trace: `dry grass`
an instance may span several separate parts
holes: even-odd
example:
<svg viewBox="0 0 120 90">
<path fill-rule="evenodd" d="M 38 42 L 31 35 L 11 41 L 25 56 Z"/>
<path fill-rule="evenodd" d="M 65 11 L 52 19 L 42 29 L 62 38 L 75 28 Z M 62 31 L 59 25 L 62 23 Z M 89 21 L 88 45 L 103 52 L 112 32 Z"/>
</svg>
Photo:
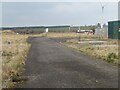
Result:
<svg viewBox="0 0 120 90">
<path fill-rule="evenodd" d="M 117 47 L 112 47 L 114 48 L 108 47 L 96 47 L 90 46 L 86 46 L 79 49 L 79 50 L 93 56 L 104 60 L 108 61 L 108 58 L 109 54 L 114 53 L 116 56 L 117 54 L 117 58 L 114 58 L 114 61 L 109 61 L 116 64 L 118 64 L 118 49 Z"/>
<path fill-rule="evenodd" d="M 50 38 L 74 38 L 79 37 L 79 34 L 75 33 L 47 33 L 46 36 Z"/>
<path fill-rule="evenodd" d="M 70 39 L 72 40 L 68 40 L 63 44 L 69 47 L 73 48 L 82 52 L 89 55 L 99 58 L 103 60 L 117 64 L 118 64 L 118 59 L 119 61 L 118 56 L 118 40 L 109 40 L 106 42 L 102 44 L 104 45 L 117 45 L 115 46 L 110 47 L 112 46 L 106 46 L 102 47 L 98 46 L 94 46 L 88 43 L 84 44 L 82 44 L 78 43 L 80 44 L 76 43 L 79 42 L 79 41 L 75 39 Z M 113 57 L 114 60 L 112 61 L 108 60 L 108 58 L 111 53 L 115 54 L 117 56 L 115 58 Z"/>
<path fill-rule="evenodd" d="M 59 33 L 52 33 L 48 32 L 50 33 L 45 33 L 37 35 L 35 36 L 41 36 L 51 38 L 77 38 L 79 40 L 97 40 L 95 39 L 100 40 L 107 40 L 107 38 L 98 36 L 97 38 L 95 35 L 89 34 L 90 35 L 78 33 L 73 32 Z"/>
<path fill-rule="evenodd" d="M 22 69 L 22 67 L 25 63 L 26 57 L 30 46 L 26 41 L 28 37 L 28 35 L 20 35 L 15 33 L 11 31 L 6 31 L 8 32 L 3 32 L 2 35 L 2 50 L 1 48 L 2 56 L 2 77 L 3 87 L 8 87 L 12 85 L 14 85 L 14 83 L 12 81 L 14 77 L 19 77 L 21 73 Z"/>
</svg>

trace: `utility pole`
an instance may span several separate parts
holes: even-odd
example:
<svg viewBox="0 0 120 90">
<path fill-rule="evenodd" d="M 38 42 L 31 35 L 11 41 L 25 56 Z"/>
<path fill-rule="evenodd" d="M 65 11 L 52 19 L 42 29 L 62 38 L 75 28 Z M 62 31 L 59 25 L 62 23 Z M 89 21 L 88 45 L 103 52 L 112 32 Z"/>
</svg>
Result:
<svg viewBox="0 0 120 90">
<path fill-rule="evenodd" d="M 81 39 L 80 34 L 80 25 L 79 28 L 79 43 Z"/>
<path fill-rule="evenodd" d="M 103 24 L 104 26 L 104 11 L 105 7 L 107 4 L 107 3 L 103 5 L 103 3 L 99 0 L 101 5 L 102 11 L 101 24 L 101 30 L 100 28 L 101 32 L 100 31 L 102 37 L 105 32 L 104 31 Z"/>
<path fill-rule="evenodd" d="M 71 30 L 71 26 L 69 26 L 69 33 Z"/>
<path fill-rule="evenodd" d="M 108 4 L 102 5 L 104 4 L 100 1 L 101 6 L 102 10 L 102 14 L 101 21 L 101 28 L 103 28 L 104 20 L 104 12 L 105 6 Z"/>
</svg>

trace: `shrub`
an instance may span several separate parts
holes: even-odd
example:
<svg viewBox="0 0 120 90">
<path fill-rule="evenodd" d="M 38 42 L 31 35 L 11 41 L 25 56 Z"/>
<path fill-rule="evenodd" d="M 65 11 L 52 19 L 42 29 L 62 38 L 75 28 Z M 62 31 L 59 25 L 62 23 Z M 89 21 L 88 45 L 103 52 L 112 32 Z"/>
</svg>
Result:
<svg viewBox="0 0 120 90">
<path fill-rule="evenodd" d="M 85 48 L 87 49 L 85 50 L 94 50 L 94 48 L 89 46 Z"/>
<path fill-rule="evenodd" d="M 116 53 L 109 53 L 107 57 L 107 61 L 111 63 L 114 63 L 115 60 L 118 59 L 118 55 L 117 57 Z"/>
<path fill-rule="evenodd" d="M 12 57 L 14 53 L 10 52 L 3 51 L 2 54 L 2 56 L 11 56 Z"/>
</svg>

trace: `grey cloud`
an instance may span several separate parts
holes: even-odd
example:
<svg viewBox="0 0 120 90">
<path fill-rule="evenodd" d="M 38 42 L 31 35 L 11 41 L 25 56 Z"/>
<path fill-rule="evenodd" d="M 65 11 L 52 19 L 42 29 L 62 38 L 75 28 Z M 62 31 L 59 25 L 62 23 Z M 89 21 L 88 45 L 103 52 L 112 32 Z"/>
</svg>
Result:
<svg viewBox="0 0 120 90">
<path fill-rule="evenodd" d="M 4 26 L 17 26 L 34 25 L 53 25 L 68 24 L 79 25 L 92 24 L 96 24 L 96 23 L 101 21 L 101 8 L 100 3 L 95 2 L 87 3 L 88 2 L 80 3 L 64 3 L 46 2 L 42 3 L 42 2 L 37 3 L 26 2 L 28 3 L 23 2 L 17 3 L 14 2 L 10 3 L 3 3 L 3 23 Z M 106 22 L 109 20 L 113 20 L 117 18 L 116 13 L 117 15 L 117 6 L 114 6 L 118 4 L 116 3 L 110 3 L 105 9 L 105 14 L 104 16 L 108 18 L 105 18 L 104 22 Z"/>
</svg>

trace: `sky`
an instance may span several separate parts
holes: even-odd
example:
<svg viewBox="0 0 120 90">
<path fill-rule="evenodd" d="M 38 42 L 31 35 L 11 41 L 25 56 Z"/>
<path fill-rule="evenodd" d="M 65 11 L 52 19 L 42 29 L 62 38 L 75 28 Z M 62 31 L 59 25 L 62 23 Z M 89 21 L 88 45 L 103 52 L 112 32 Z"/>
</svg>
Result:
<svg viewBox="0 0 120 90">
<path fill-rule="evenodd" d="M 102 22 L 106 23 L 109 21 L 113 21 L 118 19 L 118 3 L 116 2 L 102 2 L 103 5 L 106 5 L 104 9 L 103 18 L 102 20 L 102 16 L 101 3 L 99 2 L 2 2 L 2 26 L 33 26 L 50 25 L 87 25 L 96 24 Z"/>
<path fill-rule="evenodd" d="M 120 20 L 120 2 L 119 0 L 118 7 L 118 20 Z"/>
</svg>

